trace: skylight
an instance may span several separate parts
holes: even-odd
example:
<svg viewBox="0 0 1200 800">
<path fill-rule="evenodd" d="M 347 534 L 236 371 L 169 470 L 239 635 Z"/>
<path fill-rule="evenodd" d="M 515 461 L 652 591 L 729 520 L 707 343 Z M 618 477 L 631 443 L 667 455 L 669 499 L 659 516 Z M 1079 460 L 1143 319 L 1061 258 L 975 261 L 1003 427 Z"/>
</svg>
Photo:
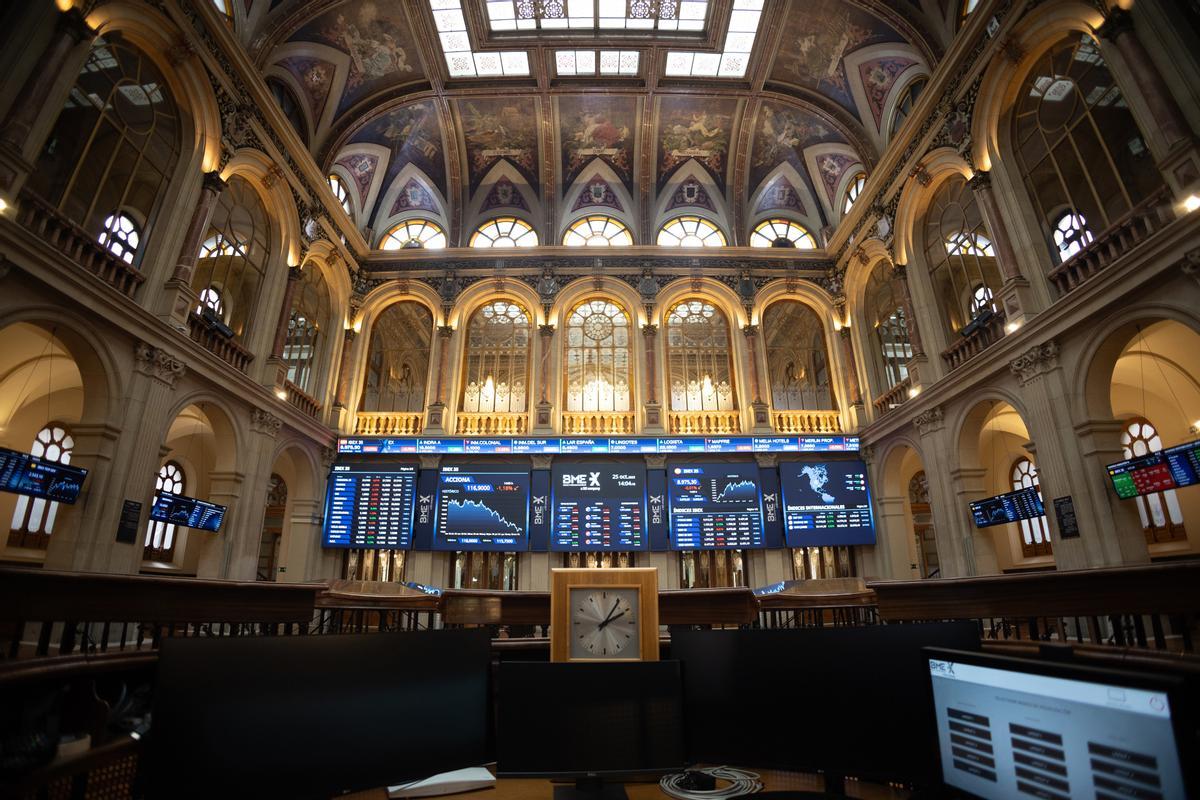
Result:
<svg viewBox="0 0 1200 800">
<path fill-rule="evenodd" d="M 710 0 L 487 0 L 487 11 L 490 28 L 495 31 L 579 30 L 682 31 L 700 31 L 704 29 Z"/>
<path fill-rule="evenodd" d="M 472 52 L 460 0 L 429 0 L 450 77 L 528 76 L 530 72 L 527 51 Z"/>
<path fill-rule="evenodd" d="M 764 0 L 734 0 L 728 31 L 723 52 L 715 53 L 680 51 L 668 51 L 664 73 L 670 77 L 717 77 L 740 78 L 745 76 L 750 54 L 753 48 L 759 24 Z"/>
<path fill-rule="evenodd" d="M 556 72 L 560 76 L 599 75 L 619 75 L 632 76 L 638 73 L 640 55 L 638 51 L 630 51 L 604 50 L 600 51 L 586 50 L 556 50 L 555 55 Z"/>
</svg>

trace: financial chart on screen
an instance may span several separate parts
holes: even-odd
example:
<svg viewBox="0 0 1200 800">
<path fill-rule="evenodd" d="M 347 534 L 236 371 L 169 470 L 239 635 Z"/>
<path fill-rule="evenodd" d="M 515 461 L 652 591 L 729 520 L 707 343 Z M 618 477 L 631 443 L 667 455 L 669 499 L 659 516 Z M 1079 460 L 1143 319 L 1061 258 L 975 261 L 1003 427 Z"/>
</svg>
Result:
<svg viewBox="0 0 1200 800">
<path fill-rule="evenodd" d="M 407 549 L 411 546 L 413 510 L 417 469 L 415 465 L 368 465 L 334 464 L 328 484 L 323 546 L 333 548 Z"/>
<path fill-rule="evenodd" d="M 530 488 L 530 472 L 500 468 L 492 470 L 448 466 L 442 468 L 438 478 L 437 504 L 433 550 L 473 550 L 518 551 L 527 550 Z"/>
<path fill-rule="evenodd" d="M 859 461 L 813 461 L 809 462 L 785 462 L 780 464 L 780 479 L 784 508 L 785 541 L 789 547 L 863 544 L 874 544 L 875 537 L 865 463 Z"/>
<path fill-rule="evenodd" d="M 634 464 L 591 462 L 555 462 L 552 473 L 552 533 L 550 546 L 552 551 L 620 551 L 643 550 L 647 548 L 646 525 L 645 467 Z"/>
<path fill-rule="evenodd" d="M 764 541 L 758 469 L 756 464 L 681 464 L 668 466 L 668 488 L 671 544 L 674 549 L 715 549 L 764 547 Z"/>
</svg>

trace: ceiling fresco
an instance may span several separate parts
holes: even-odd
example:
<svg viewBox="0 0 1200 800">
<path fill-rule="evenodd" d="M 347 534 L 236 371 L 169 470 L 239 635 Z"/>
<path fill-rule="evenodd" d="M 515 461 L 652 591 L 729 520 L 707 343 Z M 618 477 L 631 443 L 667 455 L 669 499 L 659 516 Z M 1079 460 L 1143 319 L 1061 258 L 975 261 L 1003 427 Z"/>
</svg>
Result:
<svg viewBox="0 0 1200 800">
<path fill-rule="evenodd" d="M 593 159 L 598 158 L 612 168 L 629 192 L 633 192 L 635 159 L 634 155 L 640 98 L 630 95 L 587 94 L 562 96 L 555 99 L 560 127 L 562 186 L 570 187 Z"/>
<path fill-rule="evenodd" d="M 657 186 L 660 191 L 679 168 L 693 159 L 711 175 L 721 192 L 725 191 L 730 145 L 734 135 L 735 122 L 740 114 L 740 101 L 735 98 L 716 98 L 693 95 L 659 97 L 657 112 Z"/>
<path fill-rule="evenodd" d="M 473 194 L 490 171 L 502 160 L 512 165 L 536 193 L 540 189 L 539 176 L 539 105 L 536 97 L 504 97 L 474 98 L 455 101 L 456 114 L 465 150 L 469 193 Z"/>
</svg>

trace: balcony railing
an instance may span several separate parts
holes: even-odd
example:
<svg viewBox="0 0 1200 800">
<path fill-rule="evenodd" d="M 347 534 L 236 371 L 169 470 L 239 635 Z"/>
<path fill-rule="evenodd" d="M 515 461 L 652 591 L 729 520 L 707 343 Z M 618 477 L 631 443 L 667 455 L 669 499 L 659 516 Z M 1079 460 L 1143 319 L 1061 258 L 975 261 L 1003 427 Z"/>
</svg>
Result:
<svg viewBox="0 0 1200 800">
<path fill-rule="evenodd" d="M 773 425 L 776 432 L 783 433 L 810 434 L 840 433 L 842 429 L 839 411 L 823 411 L 803 410 L 801 411 L 776 411 L 772 412 Z"/>
<path fill-rule="evenodd" d="M 388 436 L 409 435 L 415 435 L 421 433 L 424 427 L 424 412 L 358 412 L 356 420 L 355 434 L 360 435 L 384 435 Z"/>
<path fill-rule="evenodd" d="M 520 435 L 526 433 L 528 428 L 528 415 L 521 413 L 466 413 L 460 412 L 456 418 L 456 433 L 463 435 Z"/>
<path fill-rule="evenodd" d="M 987 321 L 977 326 L 967 335 L 962 337 L 948 348 L 941 354 L 946 363 L 948 371 L 955 369 L 981 353 L 1004 336 L 1005 315 L 1003 311 L 997 311 Z"/>
<path fill-rule="evenodd" d="M 696 434 L 700 435 L 737 433 L 741 431 L 741 423 L 739 411 L 733 410 L 727 411 L 703 411 L 669 412 L 668 417 L 669 432 L 676 434 Z"/>
<path fill-rule="evenodd" d="M 314 418 L 318 418 L 321 411 L 321 406 L 316 399 L 306 393 L 290 381 L 285 381 L 284 386 L 285 392 L 287 396 L 287 402 L 302 411 L 302 413 Z"/>
<path fill-rule="evenodd" d="M 1168 187 L 1163 187 L 1102 232 L 1085 248 L 1050 272 L 1048 277 L 1060 294 L 1065 294 L 1105 269 L 1169 223 L 1171 218 Z"/>
<path fill-rule="evenodd" d="M 905 377 L 904 379 L 889 389 L 874 400 L 873 404 L 877 412 L 882 415 L 906 402 L 909 397 L 909 392 L 912 387 L 911 377 Z"/>
<path fill-rule="evenodd" d="M 563 432 L 570 434 L 633 434 L 635 426 L 635 414 L 631 412 L 565 412 L 563 416 Z"/>
<path fill-rule="evenodd" d="M 25 191 L 21 195 L 16 221 L 18 225 L 61 252 L 73 262 L 128 297 L 132 297 L 145 278 L 137 269 L 112 253 L 97 241 L 96 237 L 66 218 L 56 209 L 31 192 Z"/>
<path fill-rule="evenodd" d="M 212 326 L 195 312 L 189 314 L 188 323 L 189 334 L 190 338 L 240 371 L 244 372 L 253 358 L 253 354 L 239 344 L 232 338 L 225 335 Z"/>
</svg>

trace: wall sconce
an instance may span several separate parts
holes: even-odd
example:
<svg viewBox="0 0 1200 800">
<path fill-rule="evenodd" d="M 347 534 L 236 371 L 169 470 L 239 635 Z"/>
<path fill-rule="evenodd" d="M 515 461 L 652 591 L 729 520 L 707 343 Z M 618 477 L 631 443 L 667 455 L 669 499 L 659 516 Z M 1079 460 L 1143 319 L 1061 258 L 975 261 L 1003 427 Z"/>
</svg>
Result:
<svg viewBox="0 0 1200 800">
<path fill-rule="evenodd" d="M 1020 329 L 1021 323 L 1017 321 L 1013 321 L 1006 324 L 1005 329 L 1006 334 L 1011 334 Z"/>
<path fill-rule="evenodd" d="M 908 393 L 909 399 L 914 398 L 919 395 L 921 390 L 920 387 L 914 386 L 909 388 Z"/>
<path fill-rule="evenodd" d="M 281 388 L 277 388 L 275 391 L 275 396 L 279 399 L 285 401 L 287 400 L 287 393 L 285 389 Z"/>
</svg>

